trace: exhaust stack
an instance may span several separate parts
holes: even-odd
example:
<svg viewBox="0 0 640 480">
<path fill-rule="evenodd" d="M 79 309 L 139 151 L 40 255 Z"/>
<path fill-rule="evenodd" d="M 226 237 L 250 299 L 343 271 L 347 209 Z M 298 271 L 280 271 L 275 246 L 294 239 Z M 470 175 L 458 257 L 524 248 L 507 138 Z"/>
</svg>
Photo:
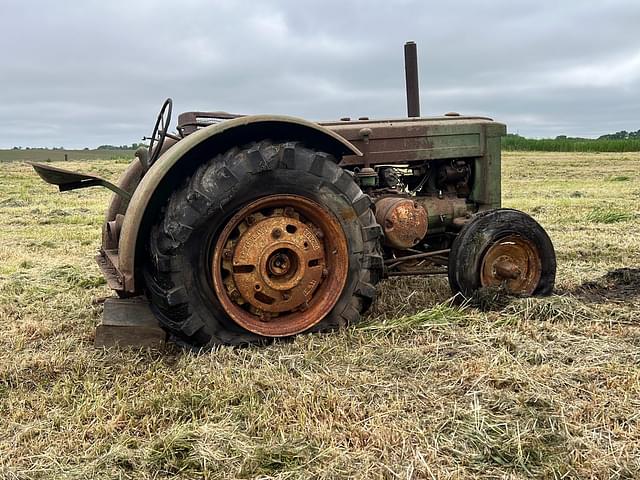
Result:
<svg viewBox="0 0 640 480">
<path fill-rule="evenodd" d="M 406 84 L 407 106 L 408 117 L 420 117 L 419 83 L 418 78 L 417 47 L 416 42 L 410 41 L 405 43 L 404 48 L 405 64 Z"/>
</svg>

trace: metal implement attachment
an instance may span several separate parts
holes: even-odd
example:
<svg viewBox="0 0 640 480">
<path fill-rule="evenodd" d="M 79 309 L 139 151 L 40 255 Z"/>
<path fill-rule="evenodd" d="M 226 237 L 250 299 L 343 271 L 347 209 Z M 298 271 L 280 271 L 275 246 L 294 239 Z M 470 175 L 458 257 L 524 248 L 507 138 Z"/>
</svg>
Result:
<svg viewBox="0 0 640 480">
<path fill-rule="evenodd" d="M 100 177 L 82 173 L 74 172 L 40 163 L 32 162 L 25 162 L 33 167 L 38 174 L 45 182 L 58 186 L 60 192 L 95 186 L 102 186 L 110 190 L 120 196 L 128 202 L 132 198 L 130 194 L 112 183 Z"/>
</svg>

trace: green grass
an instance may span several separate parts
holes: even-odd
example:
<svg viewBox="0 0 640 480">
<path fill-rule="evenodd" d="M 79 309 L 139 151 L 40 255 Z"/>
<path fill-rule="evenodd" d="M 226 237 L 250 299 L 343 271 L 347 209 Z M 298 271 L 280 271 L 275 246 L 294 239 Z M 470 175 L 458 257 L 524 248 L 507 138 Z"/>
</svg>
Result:
<svg viewBox="0 0 640 480">
<path fill-rule="evenodd" d="M 602 223 L 609 224 L 619 222 L 625 222 L 633 218 L 633 213 L 616 208 L 596 207 L 586 214 L 586 220 L 595 223 Z"/>
<path fill-rule="evenodd" d="M 110 150 L 106 149 L 100 150 L 61 150 L 39 149 L 22 149 L 20 150 L 0 150 L 0 162 L 23 161 L 46 162 L 57 161 L 65 161 L 65 154 L 68 161 L 109 160 L 126 159 L 130 161 L 134 155 L 134 150 L 122 150 L 118 149 Z"/>
<path fill-rule="evenodd" d="M 528 211 L 549 231 L 558 255 L 557 294 L 548 298 L 495 302 L 491 310 L 454 305 L 445 278 L 403 278 L 384 281 L 379 287 L 379 296 L 363 324 L 329 335 L 304 335 L 263 348 L 223 348 L 205 355 L 184 354 L 170 345 L 158 350 L 94 350 L 93 335 L 102 312 L 101 299 L 111 294 L 92 259 L 100 242 L 100 222 L 111 193 L 96 188 L 60 194 L 19 161 L 0 165 L 0 478 L 16 479 L 305 478 L 638 478 L 640 474 L 640 271 L 640 198 L 639 154 L 506 153 L 503 165 L 503 205 Z M 116 161 L 91 160 L 56 164 L 116 179 L 127 165 Z"/>
<path fill-rule="evenodd" d="M 636 152 L 640 151 L 640 139 L 580 139 L 576 138 L 536 139 L 525 138 L 517 135 L 508 135 L 502 139 L 503 150 L 508 151 L 532 151 L 567 152 Z"/>
</svg>

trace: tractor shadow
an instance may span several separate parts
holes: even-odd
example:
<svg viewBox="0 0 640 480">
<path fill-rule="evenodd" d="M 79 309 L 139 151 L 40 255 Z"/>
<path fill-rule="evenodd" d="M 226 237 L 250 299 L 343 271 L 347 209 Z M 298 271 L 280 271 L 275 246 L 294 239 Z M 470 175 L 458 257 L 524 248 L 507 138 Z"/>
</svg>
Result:
<svg viewBox="0 0 640 480">
<path fill-rule="evenodd" d="M 597 279 L 586 281 L 571 290 L 558 289 L 554 291 L 554 295 L 568 295 L 585 304 L 626 303 L 640 301 L 640 268 L 629 268 L 625 267 L 609 271 L 604 275 Z M 503 310 L 519 297 L 510 294 L 500 287 L 488 287 L 480 289 L 470 298 L 456 297 L 453 301 L 458 304 L 469 306 L 485 312 Z"/>
<path fill-rule="evenodd" d="M 584 282 L 568 293 L 585 302 L 598 304 L 610 302 L 626 302 L 636 300 L 640 298 L 640 269 L 636 268 L 619 268 L 608 272 L 598 279 Z"/>
</svg>

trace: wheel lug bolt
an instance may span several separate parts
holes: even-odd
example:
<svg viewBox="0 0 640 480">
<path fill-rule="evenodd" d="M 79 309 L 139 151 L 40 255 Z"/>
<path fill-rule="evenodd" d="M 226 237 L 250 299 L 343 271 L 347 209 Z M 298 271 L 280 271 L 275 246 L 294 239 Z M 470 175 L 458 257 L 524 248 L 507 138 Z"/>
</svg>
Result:
<svg viewBox="0 0 640 480">
<path fill-rule="evenodd" d="M 272 232 L 272 237 L 275 239 L 277 239 L 281 237 L 282 235 L 282 230 L 279 228 L 274 228 Z"/>
</svg>

